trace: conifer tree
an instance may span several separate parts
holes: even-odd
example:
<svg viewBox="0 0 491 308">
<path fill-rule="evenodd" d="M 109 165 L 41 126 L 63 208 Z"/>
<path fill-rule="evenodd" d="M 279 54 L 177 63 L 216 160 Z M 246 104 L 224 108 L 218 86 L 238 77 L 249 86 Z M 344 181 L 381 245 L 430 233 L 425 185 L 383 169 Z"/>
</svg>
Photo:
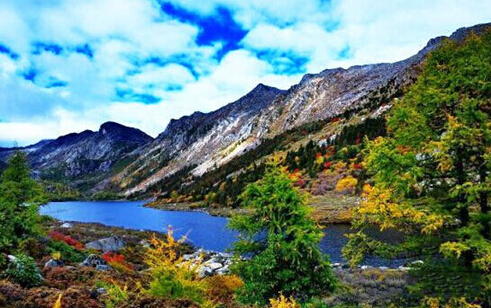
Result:
<svg viewBox="0 0 491 308">
<path fill-rule="evenodd" d="M 39 184 L 29 177 L 29 170 L 24 152 L 16 151 L 9 160 L 8 166 L 4 171 L 0 178 L 0 251 L 16 246 L 20 240 L 36 233 L 38 228 L 38 222 L 39 218 L 38 211 L 38 206 L 46 201 L 43 191 Z"/>
<path fill-rule="evenodd" d="M 236 269 L 245 284 L 240 293 L 239 299 L 245 303 L 254 304 L 266 304 L 269 298 L 277 297 L 281 294 L 294 297 L 303 301 L 307 300 L 313 296 L 320 296 L 332 290 L 334 285 L 334 280 L 328 259 L 321 252 L 318 244 L 323 235 L 322 230 L 313 219 L 309 217 L 310 210 L 305 203 L 305 196 L 295 189 L 276 158 L 268 165 L 264 177 L 257 182 L 248 185 L 241 196 L 243 206 L 251 209 L 251 213 L 247 215 L 242 214 L 233 217 L 230 223 L 231 228 L 240 232 L 240 240 L 235 243 L 234 250 L 238 255 L 252 257 L 240 263 Z"/>
<path fill-rule="evenodd" d="M 491 290 L 491 239 L 490 226 L 491 216 L 489 204 L 491 182 L 491 31 L 481 36 L 472 35 L 462 43 L 447 41 L 430 55 L 418 80 L 408 91 L 402 100 L 397 101 L 388 119 L 388 137 L 378 138 L 368 144 L 368 152 L 365 162 L 369 172 L 373 175 L 374 186 L 365 186 L 365 200 L 357 210 L 356 227 L 362 227 L 375 223 L 382 229 L 394 228 L 406 234 L 406 241 L 399 245 L 393 246 L 378 242 L 362 232 L 353 234 L 344 252 L 354 264 L 361 261 L 365 253 L 384 253 L 389 255 L 401 252 L 409 252 L 426 257 L 426 271 L 443 273 L 455 270 L 458 278 L 464 273 L 474 273 L 473 283 L 481 285 L 476 288 L 469 285 L 461 290 L 450 290 L 444 286 L 428 286 L 439 296 L 478 297 L 484 307 L 489 307 Z M 448 281 L 447 286 L 452 289 L 456 284 Z M 442 270 L 444 265 L 449 269 Z"/>
</svg>

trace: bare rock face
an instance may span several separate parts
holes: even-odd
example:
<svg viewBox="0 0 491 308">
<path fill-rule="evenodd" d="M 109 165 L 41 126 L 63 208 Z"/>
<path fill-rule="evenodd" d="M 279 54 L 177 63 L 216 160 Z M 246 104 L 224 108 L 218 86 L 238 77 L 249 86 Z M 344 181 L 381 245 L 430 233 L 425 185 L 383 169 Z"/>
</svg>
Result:
<svg viewBox="0 0 491 308">
<path fill-rule="evenodd" d="M 123 248 L 125 244 L 124 240 L 120 237 L 116 236 L 112 236 L 110 237 L 101 239 L 91 242 L 88 243 L 84 246 L 88 249 L 91 249 L 100 250 L 104 252 L 114 252 L 118 251 Z"/>
<path fill-rule="evenodd" d="M 244 97 L 214 112 L 206 114 L 198 112 L 170 122 L 165 131 L 146 147 L 145 154 L 139 157 L 137 161 L 115 178 L 128 195 L 144 191 L 154 183 L 186 167 L 193 166 L 192 174 L 198 176 L 213 168 L 221 165 L 259 145 L 262 138 L 274 136 L 290 129 L 312 121 L 334 117 L 349 109 L 359 108 L 365 106 L 369 94 L 387 86 L 397 89 L 410 83 L 416 74 L 415 69 L 424 59 L 427 53 L 436 47 L 441 39 L 433 40 L 415 56 L 400 62 L 358 66 L 347 69 L 340 68 L 325 70 L 317 74 L 308 74 L 303 77 L 300 83 L 285 91 L 260 84 Z M 143 181 L 131 181 L 135 178 L 144 178 Z"/>
<path fill-rule="evenodd" d="M 348 110 L 360 110 L 369 103 L 368 99 L 371 94 L 381 90 L 398 91 L 415 80 L 420 66 L 430 51 L 439 46 L 446 37 L 438 37 L 433 39 L 417 54 L 405 60 L 394 63 L 384 63 L 351 67 L 347 69 L 339 68 L 325 70 L 317 74 L 306 74 L 299 83 L 284 91 L 260 84 L 244 97 L 214 112 L 206 114 L 198 112 L 170 122 L 166 130 L 153 142 L 148 145 L 142 156 L 114 180 L 129 194 L 144 191 L 154 183 L 187 167 L 193 166 L 192 175 L 200 175 L 227 162 L 260 144 L 263 137 L 272 137 L 288 130 L 313 121 L 335 117 Z M 479 34 L 489 28 L 491 24 L 484 24 L 468 28 L 462 28 L 454 32 L 448 39 L 461 41 L 471 33 Z M 134 178 L 143 179 L 134 182 Z"/>
</svg>

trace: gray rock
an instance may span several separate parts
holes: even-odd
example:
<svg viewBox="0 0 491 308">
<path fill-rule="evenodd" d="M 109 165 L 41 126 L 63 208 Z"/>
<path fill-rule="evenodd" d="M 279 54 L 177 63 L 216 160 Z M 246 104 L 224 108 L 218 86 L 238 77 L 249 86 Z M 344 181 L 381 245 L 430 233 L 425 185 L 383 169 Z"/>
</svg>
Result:
<svg viewBox="0 0 491 308">
<path fill-rule="evenodd" d="M 99 265 L 107 265 L 107 262 L 98 255 L 94 254 L 92 254 L 88 256 L 82 263 L 83 266 L 97 267 Z"/>
<path fill-rule="evenodd" d="M 68 222 L 63 223 L 60 227 L 63 228 L 73 228 L 73 224 Z"/>
<path fill-rule="evenodd" d="M 362 265 L 361 267 L 360 265 L 360 269 L 364 270 L 373 268 L 373 266 L 366 265 Z"/>
<path fill-rule="evenodd" d="M 125 244 L 122 238 L 118 236 L 111 236 L 111 237 L 100 239 L 99 240 L 87 243 L 85 246 L 88 249 L 102 250 L 104 252 L 115 252 L 121 249 L 125 246 Z"/>
<path fill-rule="evenodd" d="M 206 264 L 208 268 L 209 268 L 213 271 L 217 270 L 218 269 L 223 267 L 224 266 L 220 263 L 216 262 L 212 262 L 207 264 Z"/>
<path fill-rule="evenodd" d="M 64 261 L 51 259 L 44 264 L 44 268 L 48 268 L 59 267 L 63 266 L 63 262 Z"/>
<path fill-rule="evenodd" d="M 196 259 L 196 256 L 193 254 L 184 254 L 182 257 L 184 261 L 188 261 L 191 260 Z"/>
<path fill-rule="evenodd" d="M 207 276 L 211 276 L 213 273 L 213 272 L 210 268 L 206 266 L 201 266 L 197 271 L 197 275 L 198 273 L 199 278 L 203 278 Z"/>
<path fill-rule="evenodd" d="M 215 273 L 218 275 L 225 275 L 229 273 L 229 270 L 225 268 L 221 267 L 223 268 L 218 269 Z"/>
<path fill-rule="evenodd" d="M 101 288 L 96 289 L 97 294 L 102 295 L 102 294 L 106 294 L 107 292 L 107 290 L 106 289 L 101 287 Z"/>
<path fill-rule="evenodd" d="M 142 240 L 138 243 L 145 248 L 149 248 L 151 246 L 149 242 L 145 240 Z"/>
<path fill-rule="evenodd" d="M 108 265 L 104 265 L 100 264 L 95 266 L 96 270 L 102 271 L 106 271 L 110 269 L 111 267 Z"/>
</svg>

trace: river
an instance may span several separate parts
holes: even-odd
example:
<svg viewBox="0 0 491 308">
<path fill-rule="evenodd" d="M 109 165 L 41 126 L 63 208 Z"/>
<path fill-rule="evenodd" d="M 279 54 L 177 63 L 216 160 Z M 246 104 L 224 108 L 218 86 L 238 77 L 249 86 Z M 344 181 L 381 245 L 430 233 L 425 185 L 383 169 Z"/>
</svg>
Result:
<svg viewBox="0 0 491 308">
<path fill-rule="evenodd" d="M 70 221 L 92 223 L 100 223 L 108 226 L 121 227 L 131 229 L 164 232 L 168 226 L 172 226 L 177 237 L 187 235 L 189 242 L 195 246 L 214 251 L 226 251 L 236 239 L 236 233 L 227 228 L 227 218 L 212 216 L 204 212 L 190 211 L 169 211 L 143 207 L 144 201 L 70 201 L 66 202 L 52 202 L 40 208 L 40 213 L 64 221 Z M 323 230 L 325 235 L 320 243 L 320 247 L 323 252 L 329 254 L 332 262 L 344 262 L 340 251 L 347 241 L 345 234 L 351 232 L 349 225 L 332 225 Z M 402 260 L 389 261 L 377 258 L 370 258 L 364 263 L 373 266 L 388 266 L 393 267 L 402 264 Z M 392 240 L 393 236 L 389 234 L 384 234 L 385 240 Z"/>
</svg>

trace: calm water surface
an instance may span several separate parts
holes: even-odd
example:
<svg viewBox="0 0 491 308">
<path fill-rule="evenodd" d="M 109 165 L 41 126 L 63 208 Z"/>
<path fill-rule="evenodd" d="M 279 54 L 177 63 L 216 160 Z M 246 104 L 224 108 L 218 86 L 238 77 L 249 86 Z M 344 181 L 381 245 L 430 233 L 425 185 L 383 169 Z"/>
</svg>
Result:
<svg viewBox="0 0 491 308">
<path fill-rule="evenodd" d="M 217 217 L 202 212 L 180 211 L 167 211 L 143 207 L 144 201 L 75 201 L 73 202 L 52 202 L 40 208 L 41 214 L 50 216 L 63 221 L 69 221 L 99 223 L 110 226 L 141 230 L 147 230 L 163 232 L 170 224 L 173 228 L 176 236 L 187 235 L 190 242 L 197 247 L 201 247 L 209 250 L 224 251 L 235 241 L 236 233 L 226 228 L 227 218 Z M 345 262 L 341 255 L 341 250 L 347 240 L 345 234 L 351 232 L 349 225 L 334 225 L 324 229 L 325 235 L 320 244 L 322 251 L 329 254 L 332 262 Z M 364 263 L 376 266 L 398 266 L 404 262 L 400 260 L 392 261 L 381 260 L 377 258 L 371 258 Z M 391 238 L 390 234 L 385 236 Z"/>
</svg>

